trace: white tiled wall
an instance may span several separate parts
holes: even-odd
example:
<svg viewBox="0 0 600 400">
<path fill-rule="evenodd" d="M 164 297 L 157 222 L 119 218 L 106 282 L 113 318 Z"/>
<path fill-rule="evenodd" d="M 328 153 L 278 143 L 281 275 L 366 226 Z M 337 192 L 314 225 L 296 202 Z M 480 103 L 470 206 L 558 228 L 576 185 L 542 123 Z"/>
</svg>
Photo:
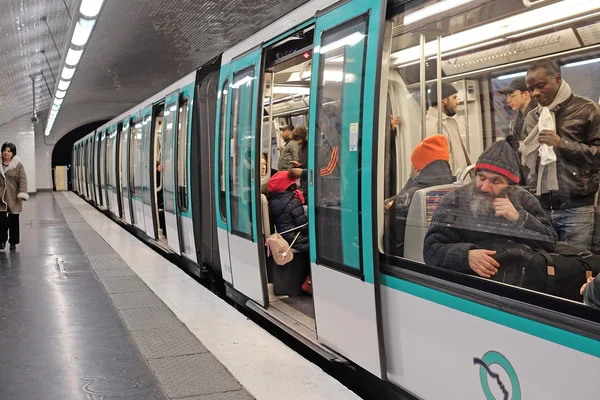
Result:
<svg viewBox="0 0 600 400">
<path fill-rule="evenodd" d="M 54 146 L 54 142 L 50 142 L 50 140 L 44 136 L 43 125 L 39 124 L 35 126 L 35 157 L 36 179 L 36 189 L 53 189 L 51 164 L 52 158 L 52 154 Z M 44 138 L 48 139 L 48 145 L 44 143 Z"/>
<path fill-rule="evenodd" d="M 13 142 L 17 148 L 17 155 L 21 157 L 23 166 L 25 167 L 28 181 L 28 186 L 27 191 L 31 193 L 36 191 L 37 186 L 36 177 L 36 153 L 34 131 L 34 127 L 30 120 L 30 115 L 26 115 L 0 126 L 0 145 L 5 142 Z M 47 167 L 50 168 L 50 162 Z"/>
</svg>

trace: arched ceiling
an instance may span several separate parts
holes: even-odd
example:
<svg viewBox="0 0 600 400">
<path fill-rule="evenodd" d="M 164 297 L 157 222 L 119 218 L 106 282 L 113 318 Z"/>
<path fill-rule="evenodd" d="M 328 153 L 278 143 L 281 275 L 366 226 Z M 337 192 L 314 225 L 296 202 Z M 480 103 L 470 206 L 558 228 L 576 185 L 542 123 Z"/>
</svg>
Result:
<svg viewBox="0 0 600 400">
<path fill-rule="evenodd" d="M 50 140 L 55 141 L 69 131 L 89 122 L 113 117 L 129 109 L 210 60 L 237 43 L 303 4 L 308 0 L 269 1 L 259 0 L 107 0 L 75 74 L 53 128 Z M 39 18 L 45 15 L 63 58 L 81 0 L 0 0 L 0 53 L 0 124 L 32 111 L 31 81 L 29 75 L 43 70 L 51 91 L 54 92 L 54 83 L 47 64 L 39 50 L 45 49 L 55 75 L 59 74 L 61 64 L 47 27 Z M 42 78 L 36 85 L 38 111 L 44 124 L 51 99 Z M 74 18 L 69 18 L 65 4 Z"/>
</svg>

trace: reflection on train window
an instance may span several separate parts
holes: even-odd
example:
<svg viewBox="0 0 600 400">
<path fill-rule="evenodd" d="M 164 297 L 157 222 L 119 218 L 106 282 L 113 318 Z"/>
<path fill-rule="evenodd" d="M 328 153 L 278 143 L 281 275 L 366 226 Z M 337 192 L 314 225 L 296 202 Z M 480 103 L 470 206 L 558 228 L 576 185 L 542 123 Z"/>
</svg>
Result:
<svg viewBox="0 0 600 400">
<path fill-rule="evenodd" d="M 228 102 L 228 79 L 225 79 L 220 95 L 221 95 L 220 126 L 220 130 L 218 140 L 219 156 L 218 160 L 219 192 L 219 209 L 221 218 L 224 223 L 227 219 L 226 204 L 226 185 L 225 168 L 226 156 L 225 152 L 226 146 L 226 129 Z"/>
<path fill-rule="evenodd" d="M 189 100 L 186 98 L 180 103 L 178 121 L 177 148 L 177 157 L 176 161 L 178 166 L 177 173 L 177 189 L 178 205 L 180 210 L 183 211 L 187 210 L 188 206 L 187 191 L 187 161 L 188 147 L 187 142 L 189 110 Z"/>
<path fill-rule="evenodd" d="M 400 257 L 426 263 L 431 266 L 526 288 L 580 302 L 579 288 L 585 281 L 585 274 L 552 288 L 548 283 L 547 262 L 537 256 L 545 252 L 600 252 L 600 232 L 594 232 L 594 208 L 599 179 L 600 127 L 600 3 L 591 0 L 544 2 L 530 9 L 520 0 L 504 0 L 477 4 L 467 4 L 453 10 L 452 16 L 419 12 L 437 2 L 404 5 L 402 11 L 387 20 L 386 31 L 390 38 L 383 51 L 379 143 L 381 165 L 378 174 L 379 248 L 386 266 L 401 266 Z M 532 281 L 510 273 L 510 266 L 523 261 L 523 256 L 509 256 L 518 249 L 538 261 L 541 275 Z M 434 268 L 420 268 L 422 272 L 436 273 Z"/>
<path fill-rule="evenodd" d="M 232 218 L 231 224 L 233 233 L 252 240 L 253 236 L 252 221 L 251 169 L 252 137 L 252 100 L 255 81 L 253 66 L 234 74 L 233 83 L 231 87 L 232 91 L 231 121 L 230 132 L 230 199 Z"/>
<path fill-rule="evenodd" d="M 360 256 L 361 240 L 359 219 L 360 167 L 360 135 L 363 89 L 364 57 L 366 40 L 367 20 L 361 17 L 322 34 L 320 54 L 319 77 L 316 120 L 317 120 L 315 167 L 314 174 L 316 194 L 316 225 L 317 255 L 321 263 L 339 267 L 348 265 L 353 273 L 361 269 Z"/>
<path fill-rule="evenodd" d="M 120 157 L 121 163 L 119 167 L 120 175 L 119 179 L 121 183 L 121 196 L 124 196 L 127 191 L 128 184 L 127 180 L 122 178 L 129 176 L 127 169 L 127 157 L 129 146 L 130 122 L 124 122 L 122 130 L 120 136 L 120 143 L 119 147 L 120 151 Z"/>
</svg>

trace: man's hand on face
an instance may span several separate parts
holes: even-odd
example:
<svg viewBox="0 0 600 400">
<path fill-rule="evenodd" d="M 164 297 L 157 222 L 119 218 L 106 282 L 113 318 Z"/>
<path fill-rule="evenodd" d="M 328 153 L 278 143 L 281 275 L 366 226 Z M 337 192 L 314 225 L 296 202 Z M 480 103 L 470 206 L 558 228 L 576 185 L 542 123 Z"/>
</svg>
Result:
<svg viewBox="0 0 600 400">
<path fill-rule="evenodd" d="M 507 221 L 515 222 L 519 219 L 520 215 L 518 211 L 517 211 L 512 203 L 506 195 L 502 198 L 497 198 L 493 201 L 492 206 L 496 216 L 505 218 Z"/>
<path fill-rule="evenodd" d="M 539 133 L 539 143 L 548 145 L 549 146 L 558 146 L 560 142 L 560 138 L 556 132 L 548 130 L 545 130 Z"/>
<path fill-rule="evenodd" d="M 491 257 L 496 254 L 496 251 L 492 251 L 483 249 L 477 249 L 475 250 L 469 250 L 468 255 L 468 260 L 470 268 L 476 273 L 480 276 L 486 278 L 490 278 L 498 272 L 500 265 L 496 260 Z"/>
</svg>

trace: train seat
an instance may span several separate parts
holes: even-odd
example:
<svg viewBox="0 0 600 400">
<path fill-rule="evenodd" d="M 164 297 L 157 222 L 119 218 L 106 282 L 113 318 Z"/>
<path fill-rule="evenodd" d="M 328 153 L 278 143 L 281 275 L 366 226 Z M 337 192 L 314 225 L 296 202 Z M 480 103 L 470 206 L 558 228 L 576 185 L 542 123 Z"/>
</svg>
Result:
<svg viewBox="0 0 600 400">
<path fill-rule="evenodd" d="M 423 262 L 423 243 L 434 213 L 437 206 L 445 194 L 461 186 L 461 184 L 450 184 L 435 186 L 419 190 L 414 193 L 408 212 L 405 231 L 404 253 L 404 257 L 411 260 Z"/>
</svg>

